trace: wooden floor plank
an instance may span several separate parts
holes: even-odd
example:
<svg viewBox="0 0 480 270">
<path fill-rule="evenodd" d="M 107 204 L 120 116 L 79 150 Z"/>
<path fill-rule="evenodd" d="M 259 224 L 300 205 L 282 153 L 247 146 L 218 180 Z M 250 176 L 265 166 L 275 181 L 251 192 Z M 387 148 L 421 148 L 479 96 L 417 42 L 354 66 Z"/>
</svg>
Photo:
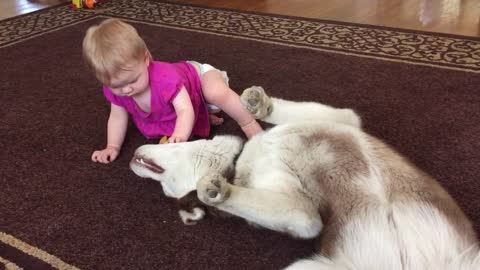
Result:
<svg viewBox="0 0 480 270">
<path fill-rule="evenodd" d="M 473 36 L 480 36 L 480 1 L 476 0 L 262 0 L 172 0 L 172 2 L 185 3 L 243 10 L 312 18 L 394 27 L 408 29 Z M 70 0 L 0 0 L 0 19 L 4 19 L 62 3 L 70 2 Z"/>
</svg>

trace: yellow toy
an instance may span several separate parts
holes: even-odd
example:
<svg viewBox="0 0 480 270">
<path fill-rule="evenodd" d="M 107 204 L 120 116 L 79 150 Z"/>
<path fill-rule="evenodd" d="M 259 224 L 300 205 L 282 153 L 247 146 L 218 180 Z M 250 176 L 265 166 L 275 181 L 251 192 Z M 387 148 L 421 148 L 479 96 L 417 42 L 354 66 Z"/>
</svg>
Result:
<svg viewBox="0 0 480 270">
<path fill-rule="evenodd" d="M 166 136 L 164 136 L 160 139 L 159 144 L 163 144 L 167 143 L 168 139 L 168 137 Z"/>
<path fill-rule="evenodd" d="M 84 8 L 93 9 L 96 3 L 100 2 L 100 0 L 72 0 L 71 8 Z"/>
</svg>

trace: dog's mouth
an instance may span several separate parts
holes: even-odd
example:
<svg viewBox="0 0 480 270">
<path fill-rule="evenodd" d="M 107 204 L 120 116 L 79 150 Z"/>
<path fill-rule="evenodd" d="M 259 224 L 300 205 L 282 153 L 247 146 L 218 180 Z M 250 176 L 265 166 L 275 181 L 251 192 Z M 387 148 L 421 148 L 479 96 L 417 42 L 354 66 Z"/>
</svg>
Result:
<svg viewBox="0 0 480 270">
<path fill-rule="evenodd" d="M 165 170 L 160 166 L 150 159 L 148 159 L 144 157 L 134 156 L 132 160 L 132 163 L 136 163 L 134 164 L 145 168 L 149 170 L 158 174 L 160 174 L 164 172 Z"/>
</svg>

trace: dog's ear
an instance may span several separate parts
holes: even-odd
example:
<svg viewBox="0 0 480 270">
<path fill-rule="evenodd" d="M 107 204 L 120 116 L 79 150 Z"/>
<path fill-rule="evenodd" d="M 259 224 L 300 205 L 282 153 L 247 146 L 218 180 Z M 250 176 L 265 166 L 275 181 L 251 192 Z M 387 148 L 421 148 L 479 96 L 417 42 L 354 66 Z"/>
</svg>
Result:
<svg viewBox="0 0 480 270">
<path fill-rule="evenodd" d="M 196 189 L 186 195 L 176 200 L 177 205 L 180 211 L 191 213 L 195 213 L 194 209 L 200 209 L 204 211 L 205 217 L 208 213 L 208 215 L 215 217 L 227 217 L 231 218 L 233 216 L 230 214 L 222 211 L 214 207 L 208 206 L 199 200 Z"/>
<path fill-rule="evenodd" d="M 178 212 L 182 220 L 185 225 L 195 225 L 197 222 L 205 217 L 207 209 L 201 202 L 198 198 L 196 190 L 190 192 L 186 195 L 176 200 L 179 210 Z"/>
<path fill-rule="evenodd" d="M 204 208 L 202 202 L 198 199 L 197 192 L 195 189 L 184 196 L 176 200 L 179 209 L 191 212 L 193 208 L 197 207 Z"/>
</svg>

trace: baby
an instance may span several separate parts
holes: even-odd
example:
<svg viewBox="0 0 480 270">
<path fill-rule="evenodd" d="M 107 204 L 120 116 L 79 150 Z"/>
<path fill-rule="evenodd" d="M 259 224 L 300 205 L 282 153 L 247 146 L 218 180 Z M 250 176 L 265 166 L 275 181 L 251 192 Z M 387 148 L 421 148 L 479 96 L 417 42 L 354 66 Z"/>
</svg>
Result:
<svg viewBox="0 0 480 270">
<path fill-rule="evenodd" d="M 91 158 L 93 162 L 110 163 L 117 158 L 125 137 L 129 115 L 130 114 L 137 128 L 148 138 L 156 138 L 169 135 L 168 143 L 185 142 L 193 135 L 208 137 L 210 130 L 210 124 L 221 124 L 224 120 L 209 113 L 208 107 L 212 107 L 223 111 L 235 120 L 248 138 L 262 131 L 261 127 L 241 104 L 240 98 L 228 85 L 228 78 L 225 72 L 219 70 L 208 64 L 203 64 L 193 61 L 186 61 L 175 63 L 170 63 L 154 61 L 142 38 L 138 34 L 134 27 L 117 19 L 108 19 L 97 25 L 89 28 L 83 41 L 83 54 L 86 62 L 97 78 L 103 85 L 103 93 L 111 104 L 110 113 L 107 125 L 107 144 L 105 149 L 94 151 Z"/>
</svg>

